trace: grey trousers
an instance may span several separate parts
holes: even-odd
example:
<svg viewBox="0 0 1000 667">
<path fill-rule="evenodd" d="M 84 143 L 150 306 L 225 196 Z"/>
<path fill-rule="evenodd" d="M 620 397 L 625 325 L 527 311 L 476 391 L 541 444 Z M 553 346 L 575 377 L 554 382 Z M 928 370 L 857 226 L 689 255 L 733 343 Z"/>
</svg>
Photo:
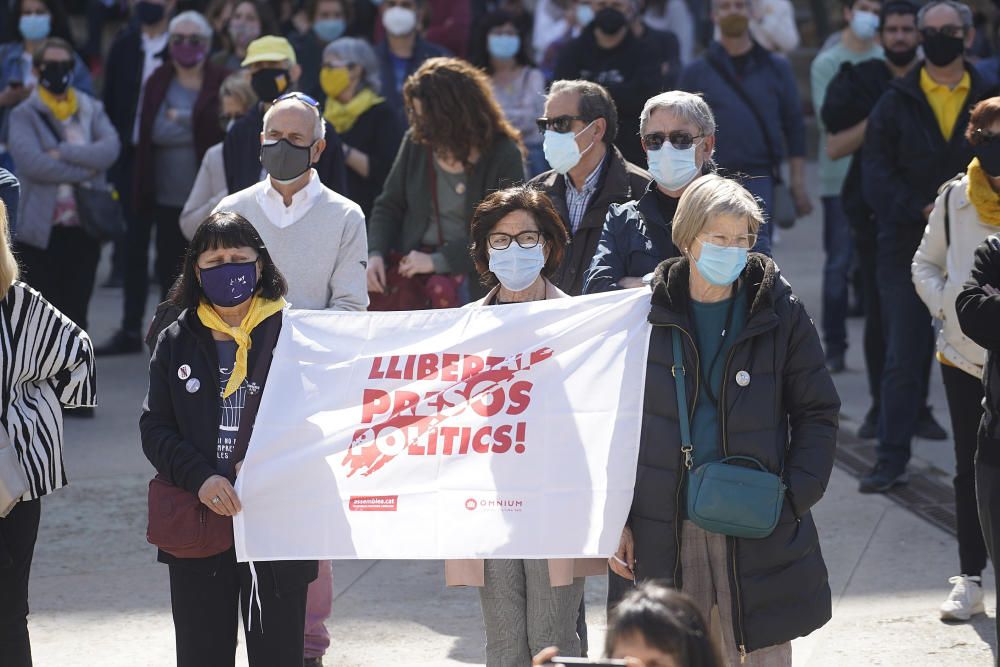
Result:
<svg viewBox="0 0 1000 667">
<path fill-rule="evenodd" d="M 577 618 L 584 590 L 584 578 L 576 578 L 571 585 L 556 587 L 550 585 L 547 560 L 490 559 L 485 561 L 485 585 L 479 590 L 486 633 L 486 667 L 525 667 L 531 664 L 532 656 L 547 646 L 559 646 L 561 656 L 580 657 L 581 645 L 576 629 Z"/>
<path fill-rule="evenodd" d="M 683 521 L 681 545 L 682 591 L 691 597 L 707 621 L 716 618 L 712 613 L 714 607 L 718 613 L 718 624 L 712 624 L 712 635 L 719 639 L 719 651 L 725 665 L 747 667 L 792 667 L 792 648 L 790 642 L 758 650 L 748 654 L 742 666 L 734 630 L 731 595 L 728 575 L 726 535 L 706 531 L 690 521 Z"/>
</svg>

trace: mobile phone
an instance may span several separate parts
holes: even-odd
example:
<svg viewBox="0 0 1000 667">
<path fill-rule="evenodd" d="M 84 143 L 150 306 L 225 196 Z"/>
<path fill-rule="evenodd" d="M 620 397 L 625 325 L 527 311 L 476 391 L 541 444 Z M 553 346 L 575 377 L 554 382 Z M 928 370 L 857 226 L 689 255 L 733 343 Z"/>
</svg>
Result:
<svg viewBox="0 0 1000 667">
<path fill-rule="evenodd" d="M 625 660 L 607 659 L 598 659 L 555 656 L 547 665 L 556 666 L 563 665 L 570 667 L 580 665 L 585 665 L 591 667 L 623 667 L 627 664 Z"/>
</svg>

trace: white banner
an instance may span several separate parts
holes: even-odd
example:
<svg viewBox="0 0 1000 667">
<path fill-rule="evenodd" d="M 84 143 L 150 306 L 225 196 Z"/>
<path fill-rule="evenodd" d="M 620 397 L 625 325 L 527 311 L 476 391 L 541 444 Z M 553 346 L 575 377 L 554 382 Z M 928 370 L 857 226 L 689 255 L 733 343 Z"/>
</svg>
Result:
<svg viewBox="0 0 1000 667">
<path fill-rule="evenodd" d="M 577 298 L 458 310 L 375 313 L 287 311 L 247 455 L 235 487 L 244 508 L 234 521 L 238 560 L 349 559 L 533 558 L 607 556 L 615 551 L 631 503 L 638 450 L 648 338 L 649 290 L 639 289 Z"/>
</svg>

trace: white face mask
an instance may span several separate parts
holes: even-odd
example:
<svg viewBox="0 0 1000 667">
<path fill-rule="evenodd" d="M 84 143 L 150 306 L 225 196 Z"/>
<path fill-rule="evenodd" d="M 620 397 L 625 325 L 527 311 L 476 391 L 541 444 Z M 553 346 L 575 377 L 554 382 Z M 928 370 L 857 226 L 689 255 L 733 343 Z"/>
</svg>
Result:
<svg viewBox="0 0 1000 667">
<path fill-rule="evenodd" d="M 501 250 L 491 248 L 489 252 L 489 269 L 497 278 L 503 287 L 512 292 L 519 292 L 528 288 L 536 281 L 545 263 L 545 258 L 542 243 L 530 248 L 522 248 L 513 240 L 508 248 Z"/>
<path fill-rule="evenodd" d="M 665 142 L 661 149 L 647 151 L 647 158 L 650 172 L 658 184 L 669 191 L 678 191 L 690 183 L 701 172 L 696 160 L 697 147 L 693 145 L 687 149 L 678 149 L 672 146 L 669 142 Z"/>
<path fill-rule="evenodd" d="M 402 7 L 392 7 L 383 12 L 382 22 L 384 27 L 389 34 L 395 36 L 401 36 L 409 34 L 415 30 L 417 22 L 417 16 L 415 11 L 411 9 Z"/>
<path fill-rule="evenodd" d="M 863 40 L 870 40 L 874 38 L 878 29 L 880 20 L 879 15 L 871 12 L 860 10 L 854 10 L 850 26 L 857 37 Z"/>
<path fill-rule="evenodd" d="M 586 150 L 581 152 L 576 142 L 576 138 L 592 126 L 597 121 L 593 121 L 576 134 L 571 132 L 559 133 L 552 130 L 545 130 L 543 144 L 543 151 L 546 159 L 553 170 L 560 174 L 565 174 L 577 165 L 584 154 L 594 146 L 593 140 Z"/>
</svg>

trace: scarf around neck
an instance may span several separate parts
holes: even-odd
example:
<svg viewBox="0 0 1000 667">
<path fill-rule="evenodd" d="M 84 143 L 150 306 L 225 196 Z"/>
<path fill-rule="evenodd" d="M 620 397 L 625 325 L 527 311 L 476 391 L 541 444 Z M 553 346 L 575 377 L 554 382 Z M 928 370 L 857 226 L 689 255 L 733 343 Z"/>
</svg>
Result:
<svg viewBox="0 0 1000 667">
<path fill-rule="evenodd" d="M 248 352 L 251 346 L 251 333 L 259 324 L 285 307 L 286 301 L 282 298 L 270 300 L 254 295 L 249 310 L 239 326 L 233 327 L 227 324 L 207 301 L 202 301 L 197 310 L 197 314 L 202 324 L 209 329 L 231 336 L 237 344 L 236 359 L 232 373 L 223 392 L 223 398 L 227 398 L 237 390 L 247 376 L 248 370 Z"/>
<path fill-rule="evenodd" d="M 337 132 L 341 134 L 350 130 L 360 116 L 366 112 L 372 107 L 385 100 L 370 89 L 366 88 L 357 94 L 348 103 L 344 104 L 331 97 L 327 99 L 324 111 L 324 118 L 333 125 Z"/>
<path fill-rule="evenodd" d="M 37 89 L 40 101 L 47 107 L 60 122 L 64 122 L 78 111 L 78 100 L 74 89 L 71 86 L 67 91 L 67 95 L 65 100 L 59 100 L 53 95 L 39 85 Z"/>
<path fill-rule="evenodd" d="M 985 223 L 994 226 L 1000 226 L 1000 195 L 991 186 L 989 178 L 980 163 L 978 158 L 973 158 L 968 167 L 968 179 L 967 194 L 970 201 L 974 206 L 980 219 Z"/>
</svg>

